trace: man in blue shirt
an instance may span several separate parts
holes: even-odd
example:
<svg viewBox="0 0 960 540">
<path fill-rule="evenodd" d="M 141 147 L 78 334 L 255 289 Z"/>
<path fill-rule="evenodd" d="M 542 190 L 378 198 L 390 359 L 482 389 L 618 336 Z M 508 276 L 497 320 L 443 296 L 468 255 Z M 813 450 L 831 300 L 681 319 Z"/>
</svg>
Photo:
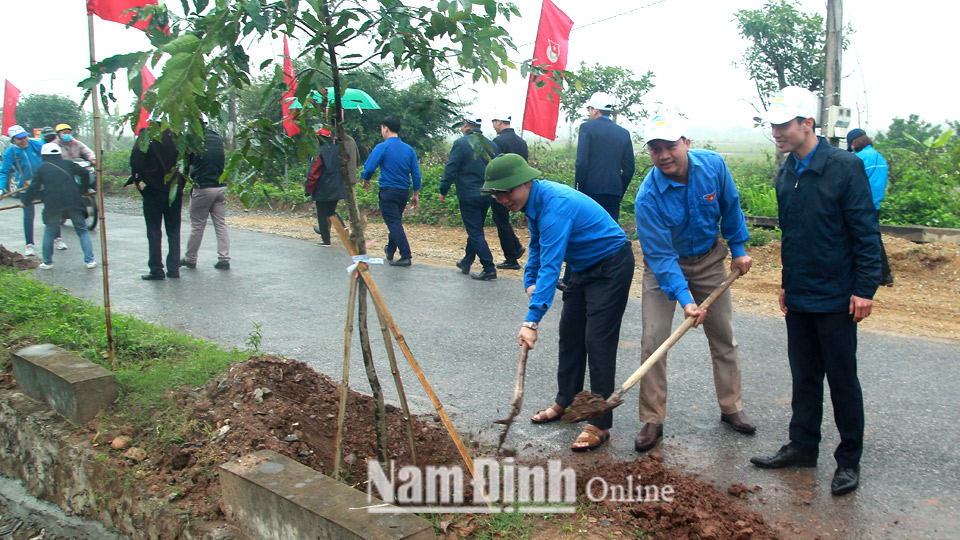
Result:
<svg viewBox="0 0 960 540">
<path fill-rule="evenodd" d="M 455 264 L 462 272 L 477 280 L 496 280 L 497 274 L 492 255 L 484 235 L 484 224 L 492 201 L 490 197 L 481 194 L 480 190 L 484 182 L 484 172 L 487 165 L 499 152 L 497 145 L 485 137 L 480 128 L 483 119 L 471 113 L 465 113 L 461 118 L 460 128 L 463 135 L 454 142 L 439 187 L 439 199 L 443 203 L 452 185 L 456 185 L 456 191 L 463 223 L 468 236 L 464 251 L 466 255 Z M 470 266 L 478 257 L 483 269 L 478 273 L 470 273 Z"/>
<path fill-rule="evenodd" d="M 402 141 L 399 137 L 401 126 L 399 119 L 395 117 L 387 117 L 379 124 L 384 141 L 376 146 L 366 160 L 361 176 L 364 181 L 364 189 L 370 191 L 370 179 L 379 166 L 381 170 L 379 184 L 379 208 L 389 231 L 388 243 L 384 248 L 385 255 L 391 266 L 410 267 L 412 254 L 402 223 L 402 216 L 408 200 L 412 180 L 413 193 L 411 205 L 414 209 L 418 206 L 421 186 L 421 175 L 416 153 L 412 147 Z M 394 260 L 394 255 L 399 250 L 401 258 Z"/>
<path fill-rule="evenodd" d="M 872 141 L 862 129 L 857 128 L 847 133 L 847 150 L 854 152 L 864 163 L 865 170 L 871 189 L 875 209 L 879 212 L 881 203 L 884 199 L 888 178 L 888 165 L 883 155 L 873 148 Z M 881 280 L 880 285 L 892 287 L 894 280 L 889 264 L 887 255 L 881 238 L 880 244 Z"/>
<path fill-rule="evenodd" d="M 591 392 L 607 398 L 614 389 L 617 350 L 622 318 L 627 302 L 634 269 L 634 257 L 631 245 L 622 229 L 595 200 L 562 184 L 540 179 L 540 171 L 529 166 L 520 155 L 504 154 L 491 161 L 486 170 L 483 191 L 491 194 L 511 212 L 525 212 L 530 232 L 529 254 L 524 274 L 524 287 L 529 299 L 529 308 L 518 336 L 518 342 L 532 348 L 538 339 L 538 324 L 552 303 L 562 262 L 566 262 L 572 273 L 563 297 L 559 329 L 558 390 L 554 404 L 530 418 L 535 424 L 557 421 L 583 387 L 586 366 L 590 369 Z M 609 412 L 592 420 L 572 445 L 572 451 L 583 451 L 596 448 L 608 440 L 613 414 Z"/>
<path fill-rule="evenodd" d="M 42 141 L 28 138 L 28 132 L 19 125 L 13 125 L 8 130 L 8 135 L 11 139 L 11 146 L 4 151 L 2 161 L 0 165 L 0 196 L 7 191 L 12 191 L 24 188 L 26 183 L 32 179 L 36 171 L 43 163 L 41 156 Z M 21 192 L 19 198 L 24 205 L 23 210 L 23 227 L 25 238 L 25 256 L 31 257 L 35 256 L 34 231 L 35 210 L 34 206 L 26 204 L 25 192 Z M 68 249 L 60 237 L 59 225 L 50 231 L 54 233 L 56 249 Z M 7 184 L 12 173 L 14 182 Z"/>
<path fill-rule="evenodd" d="M 789 428 L 789 441 L 772 456 L 756 456 L 750 461 L 760 468 L 815 467 L 818 459 L 823 408 L 823 378 L 828 381 L 840 443 L 834 453 L 837 465 L 830 488 L 833 495 L 843 495 L 858 488 L 865 424 L 862 390 L 857 375 L 857 323 L 870 316 L 880 277 L 878 221 L 862 161 L 815 135 L 816 97 L 807 89 L 791 86 L 776 93 L 762 121 L 769 122 L 779 151 L 790 152 L 777 174 L 776 186 L 781 240 L 782 286 L 779 298 L 781 311 L 785 314 L 788 358 L 792 377 L 792 416 Z"/>
<path fill-rule="evenodd" d="M 731 269 L 746 275 L 752 263 L 743 246 L 749 237 L 737 190 L 723 160 L 717 153 L 705 150 L 691 150 L 684 119 L 676 115 L 656 115 L 645 127 L 646 146 L 654 168 L 646 177 L 637 194 L 635 205 L 638 236 L 645 262 L 642 291 L 642 362 L 646 360 L 670 335 L 675 306 L 679 302 L 686 317 L 696 317 L 695 327 L 703 323 L 712 358 L 715 386 L 722 421 L 741 433 L 753 433 L 756 429 L 743 412 L 738 345 L 733 335 L 731 294 L 728 289 L 715 301 L 708 314 L 697 307 L 727 276 L 724 264 L 728 250 L 718 237 L 718 230 L 727 241 L 732 256 Z M 640 383 L 639 416 L 642 426 L 635 440 L 635 448 L 639 453 L 653 448 L 662 436 L 667 394 L 666 363 L 665 357 L 650 369 Z"/>
<path fill-rule="evenodd" d="M 598 92 L 592 96 L 587 108 L 590 120 L 582 124 L 579 129 L 577 153 L 575 164 L 575 187 L 595 200 L 619 223 L 621 201 L 635 172 L 635 160 L 630 133 L 612 121 L 610 115 L 614 107 L 614 100 L 608 93 Z"/>
</svg>

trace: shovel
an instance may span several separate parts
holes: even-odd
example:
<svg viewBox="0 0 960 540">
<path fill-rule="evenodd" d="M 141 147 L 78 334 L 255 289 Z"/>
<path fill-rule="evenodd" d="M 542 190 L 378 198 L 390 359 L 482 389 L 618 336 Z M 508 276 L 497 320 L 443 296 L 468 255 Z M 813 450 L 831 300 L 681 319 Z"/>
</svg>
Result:
<svg viewBox="0 0 960 540">
<path fill-rule="evenodd" d="M 511 426 L 521 409 L 525 377 L 525 371 L 529 349 L 527 345 L 523 343 L 517 370 L 513 400 L 511 404 L 511 411 L 509 415 L 506 419 L 496 420 L 495 423 L 502 424 L 506 426 L 500 436 L 497 448 L 497 454 L 499 454 L 508 432 Z"/>
<path fill-rule="evenodd" d="M 628 379 L 623 385 L 605 400 L 601 397 L 586 391 L 582 391 L 576 395 L 573 402 L 560 420 L 564 423 L 573 423 L 596 418 L 615 408 L 623 403 L 622 396 L 637 383 L 653 365 L 666 355 L 668 350 L 692 327 L 697 317 L 688 317 Z M 725 281 L 708 296 L 697 309 L 708 309 L 716 299 L 728 289 L 737 278 L 741 275 L 739 269 L 734 269 L 728 276 Z"/>
</svg>

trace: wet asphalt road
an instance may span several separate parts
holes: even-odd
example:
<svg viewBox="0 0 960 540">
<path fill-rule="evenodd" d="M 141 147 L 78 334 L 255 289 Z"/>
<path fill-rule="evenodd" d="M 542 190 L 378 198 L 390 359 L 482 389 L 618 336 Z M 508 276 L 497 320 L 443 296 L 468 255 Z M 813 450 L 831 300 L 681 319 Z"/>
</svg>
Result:
<svg viewBox="0 0 960 540">
<path fill-rule="evenodd" d="M 750 456 L 772 453 L 785 441 L 790 412 L 790 377 L 783 319 L 739 313 L 735 317 L 736 336 L 740 344 L 745 410 L 760 427 L 755 436 L 738 435 L 719 422 L 706 341 L 701 330 L 690 331 L 669 353 L 670 390 L 664 442 L 658 447 L 669 466 L 680 467 L 723 490 L 734 482 L 763 487 L 746 503 L 798 538 L 960 538 L 960 442 L 954 414 L 960 399 L 960 343 L 860 333 L 859 362 L 868 420 L 860 490 L 849 496 L 834 499 L 828 492 L 834 466 L 832 451 L 838 441 L 829 400 L 825 404 L 820 467 L 792 472 L 758 470 L 748 463 Z M 126 313 L 230 347 L 245 348 L 255 323 L 261 325 L 261 350 L 303 361 L 338 380 L 341 366 L 350 259 L 340 247 L 320 248 L 314 243 L 261 233 L 231 230 L 232 270 L 216 271 L 215 235 L 208 225 L 197 270 L 182 269 L 182 279 L 144 283 L 147 250 L 143 223 L 134 200 L 110 199 L 108 218 L 111 299 L 114 311 Z M 504 278 L 491 282 L 474 282 L 455 269 L 418 265 L 414 246 L 414 267 L 406 269 L 374 265 L 371 271 L 410 347 L 463 436 L 494 445 L 501 428 L 490 422 L 508 414 L 519 347 L 514 338 L 526 309 L 521 282 Z M 533 426 L 526 418 L 551 403 L 555 392 L 556 336 L 560 296 L 541 324 L 541 340 L 530 354 L 523 411 L 509 434 L 508 444 L 519 448 L 519 456 L 591 460 L 635 458 L 632 442 L 638 428 L 636 412 L 637 387 L 628 393 L 626 403 L 615 410 L 611 444 L 597 452 L 575 456 L 566 449 L 580 430 L 576 425 Z M 76 236 L 66 227 L 63 237 L 71 249 L 56 253 L 54 269 L 36 272 L 36 278 L 102 305 L 102 273 L 84 268 Z M 639 366 L 640 302 L 631 299 L 624 317 L 617 378 L 619 385 Z M 22 252 L 21 213 L 15 210 L 0 213 L 0 244 Z M 416 413 L 434 412 L 411 370 L 402 362 L 406 392 Z M 371 305 L 370 324 L 374 354 L 384 387 L 392 386 L 383 345 Z M 369 393 L 355 333 L 351 387 Z M 92 235 L 97 259 L 101 261 L 98 234 Z M 382 238 L 369 251 L 379 254 Z M 38 218 L 37 240 L 43 237 Z M 189 230 L 182 231 L 184 249 Z"/>
</svg>

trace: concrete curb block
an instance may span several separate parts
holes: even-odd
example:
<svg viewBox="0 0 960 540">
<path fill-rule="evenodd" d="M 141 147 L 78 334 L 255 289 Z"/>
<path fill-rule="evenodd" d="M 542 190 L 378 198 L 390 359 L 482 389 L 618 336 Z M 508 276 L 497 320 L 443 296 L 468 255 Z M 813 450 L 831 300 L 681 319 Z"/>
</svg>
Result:
<svg viewBox="0 0 960 540">
<path fill-rule="evenodd" d="M 960 229 L 927 227 L 921 226 L 902 226 L 880 225 L 880 233 L 902 238 L 919 243 L 925 243 L 936 242 L 960 244 Z M 745 216 L 746 223 L 754 225 L 773 228 L 778 226 L 778 218 L 751 216 Z"/>
</svg>

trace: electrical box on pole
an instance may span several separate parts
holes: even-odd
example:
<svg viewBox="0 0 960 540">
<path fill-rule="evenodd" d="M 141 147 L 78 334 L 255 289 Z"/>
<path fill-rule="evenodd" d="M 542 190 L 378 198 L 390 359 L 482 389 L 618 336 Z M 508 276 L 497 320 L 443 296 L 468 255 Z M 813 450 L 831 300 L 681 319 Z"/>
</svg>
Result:
<svg viewBox="0 0 960 540">
<path fill-rule="evenodd" d="M 844 138 L 849 128 L 851 121 L 851 109 L 848 107 L 844 107 L 836 105 L 829 105 L 827 109 L 826 117 L 822 124 L 822 133 L 825 138 Z"/>
</svg>

